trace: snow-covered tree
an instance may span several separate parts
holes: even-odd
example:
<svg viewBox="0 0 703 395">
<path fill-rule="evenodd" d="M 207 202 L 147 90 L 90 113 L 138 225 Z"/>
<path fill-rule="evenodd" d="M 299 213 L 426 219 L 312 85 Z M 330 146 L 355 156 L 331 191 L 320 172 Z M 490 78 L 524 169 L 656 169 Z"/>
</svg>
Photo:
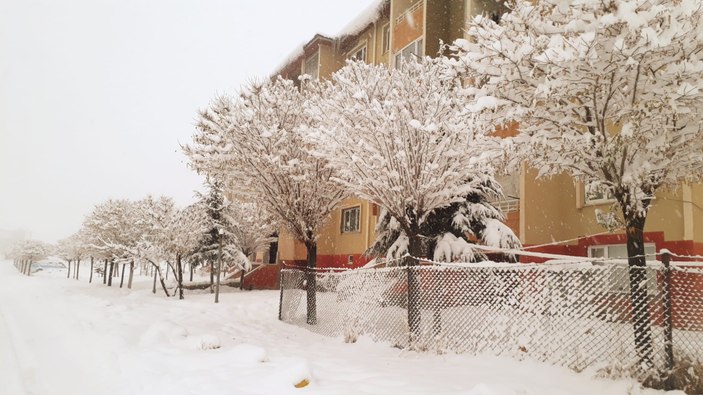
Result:
<svg viewBox="0 0 703 395">
<path fill-rule="evenodd" d="M 138 226 L 133 203 L 124 199 L 119 200 L 109 200 L 96 206 L 93 210 L 84 220 L 83 227 L 90 237 L 92 247 L 103 252 L 108 259 L 110 264 L 106 271 L 108 285 L 112 285 L 112 274 L 114 270 L 114 264 L 125 264 L 133 262 L 137 255 L 138 250 L 137 245 L 140 239 L 141 233 L 140 227 Z"/>
<path fill-rule="evenodd" d="M 567 173 L 584 182 L 590 189 L 613 197 L 626 230 L 636 345 L 643 364 L 651 365 L 651 339 L 646 299 L 644 247 L 643 232 L 647 215 L 656 191 L 666 187 L 676 187 L 680 182 L 699 180 L 703 173 L 701 117 L 703 113 L 703 8 L 698 0 L 597 0 L 571 1 L 541 0 L 536 2 L 516 2 L 499 24 L 480 16 L 474 19 L 468 31 L 469 39 L 457 42 L 458 58 L 450 75 L 458 72 L 474 84 L 466 93 L 471 100 L 468 106 L 487 129 L 513 121 L 519 123 L 519 136 L 505 141 L 506 153 L 516 161 L 525 159 L 544 176 Z"/>
<path fill-rule="evenodd" d="M 248 258 L 257 252 L 262 252 L 268 250 L 271 243 L 275 241 L 274 237 L 270 236 L 276 232 L 276 223 L 265 211 L 260 209 L 256 203 L 252 202 L 231 202 L 227 208 L 225 214 L 232 225 L 232 233 L 236 240 L 236 244 L 243 256 Z M 244 274 L 245 270 L 241 270 L 240 281 L 240 288 L 243 287 Z"/>
<path fill-rule="evenodd" d="M 422 255 L 437 261 L 454 262 L 452 261 L 470 262 L 487 260 L 488 258 L 470 239 L 487 246 L 504 249 L 517 249 L 522 247 L 519 239 L 510 228 L 503 223 L 504 215 L 495 207 L 490 202 L 501 195 L 501 186 L 491 177 L 487 177 L 484 184 L 461 201 L 432 211 L 421 227 L 422 241 Z M 397 259 L 407 254 L 407 237 L 400 228 L 396 219 L 389 215 L 386 210 L 382 208 L 376 228 L 376 242 L 364 253 L 368 256 L 384 256 Z M 506 254 L 504 259 L 515 260 L 514 255 Z M 398 261 L 390 261 L 391 266 Z"/>
<path fill-rule="evenodd" d="M 134 251 L 137 258 L 149 263 L 154 268 L 154 283 L 158 279 L 165 294 L 170 297 L 162 270 L 162 264 L 166 263 L 167 271 L 169 266 L 173 269 L 172 262 L 174 262 L 171 248 L 173 236 L 171 231 L 178 211 L 172 198 L 163 196 L 156 198 L 148 196 L 134 203 L 134 217 L 135 229 L 138 225 L 138 233 Z"/>
<path fill-rule="evenodd" d="M 13 258 L 21 261 L 22 265 L 21 269 L 24 274 L 31 275 L 32 267 L 33 263 L 43 259 L 46 259 L 53 250 L 53 246 L 38 240 L 26 240 L 17 244 L 12 250 L 11 255 Z"/>
<path fill-rule="evenodd" d="M 201 112 L 192 144 L 183 148 L 197 171 L 223 180 L 230 191 L 243 201 L 255 201 L 261 209 L 269 213 L 296 239 L 305 245 L 307 252 L 307 266 L 312 270 L 316 266 L 317 240 L 319 231 L 335 206 L 345 197 L 345 191 L 333 180 L 335 173 L 327 165 L 327 160 L 314 152 L 305 135 L 315 126 L 315 120 L 302 111 L 310 93 L 307 89 L 300 91 L 291 81 L 279 78 L 251 85 L 244 89 L 238 98 L 218 97 L 206 111 Z M 308 323 L 316 324 L 315 279 L 314 272 L 310 270 L 308 278 Z"/>
<path fill-rule="evenodd" d="M 67 279 L 71 274 L 71 263 L 75 262 L 74 271 L 74 278 L 78 279 L 81 260 L 86 256 L 88 249 L 85 243 L 85 239 L 81 233 L 79 232 L 59 241 L 56 249 L 57 255 L 67 262 Z"/>
<path fill-rule="evenodd" d="M 277 231 L 277 224 L 271 217 L 254 202 L 231 202 L 225 213 L 232 225 L 232 231 L 237 241 L 237 245 L 243 254 L 248 257 L 260 251 L 266 251 L 275 239 L 270 236 Z"/>
<path fill-rule="evenodd" d="M 463 99 L 459 94 L 463 82 L 457 77 L 444 77 L 442 62 L 435 59 L 424 58 L 408 62 L 398 69 L 390 69 L 383 65 L 371 65 L 360 62 L 350 62 L 335 74 L 318 102 L 311 102 L 308 111 L 324 125 L 317 136 L 319 152 L 338 173 L 337 181 L 357 196 L 367 199 L 383 207 L 403 234 L 409 254 L 415 258 L 407 260 L 412 266 L 422 254 L 423 226 L 434 211 L 462 201 L 469 195 L 478 191 L 486 181 L 492 179 L 491 159 L 483 149 L 483 137 L 477 134 L 470 117 L 460 110 Z M 419 284 L 416 277 L 409 276 L 409 320 L 412 333 L 419 331 L 419 314 L 417 303 Z"/>
</svg>

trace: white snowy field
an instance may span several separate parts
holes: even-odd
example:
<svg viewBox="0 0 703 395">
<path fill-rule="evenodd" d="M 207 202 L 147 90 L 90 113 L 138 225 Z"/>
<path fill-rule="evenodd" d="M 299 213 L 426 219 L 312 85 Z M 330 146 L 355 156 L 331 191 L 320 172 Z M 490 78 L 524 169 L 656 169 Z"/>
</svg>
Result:
<svg viewBox="0 0 703 395">
<path fill-rule="evenodd" d="M 635 381 L 594 378 L 592 373 L 578 374 L 566 369 L 528 361 L 519 362 L 504 358 L 422 354 L 400 350 L 364 339 L 349 345 L 338 338 L 327 338 L 277 320 L 279 294 L 275 291 L 232 292 L 221 295 L 220 304 L 214 304 L 212 294 L 186 294 L 186 299 L 166 298 L 160 289 L 156 295 L 151 293 L 151 279 L 137 276 L 134 289 L 107 288 L 96 276 L 92 285 L 87 282 L 87 270 L 83 269 L 80 280 L 67 279 L 65 270 L 43 271 L 28 277 L 19 274 L 10 262 L 0 261 L 0 394 L 4 395 L 197 394 L 372 394 L 376 395 L 399 394 L 503 395 L 516 394 L 655 394 L 659 391 L 641 389 Z M 310 384 L 298 389 L 294 385 L 305 378 Z"/>
</svg>

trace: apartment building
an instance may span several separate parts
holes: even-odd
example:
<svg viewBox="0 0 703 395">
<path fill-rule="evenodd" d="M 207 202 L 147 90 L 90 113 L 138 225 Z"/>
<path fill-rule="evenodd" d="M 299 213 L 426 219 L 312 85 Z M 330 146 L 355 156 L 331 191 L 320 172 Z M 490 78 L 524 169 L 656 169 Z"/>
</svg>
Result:
<svg viewBox="0 0 703 395">
<path fill-rule="evenodd" d="M 327 79 L 350 58 L 393 67 L 404 57 L 435 55 L 440 51 L 440 42 L 449 43 L 462 36 L 467 21 L 473 16 L 482 14 L 497 18 L 506 10 L 500 0 L 379 0 L 333 37 L 318 34 L 292 53 L 274 73 L 296 81 L 300 75 L 309 74 L 314 78 Z M 495 204 L 506 214 L 506 223 L 520 238 L 524 246 L 531 247 L 536 251 L 595 257 L 616 257 L 626 254 L 624 231 L 609 233 L 596 221 L 596 210 L 608 211 L 613 202 L 606 197 L 586 195 L 584 186 L 566 175 L 545 179 L 537 179 L 537 172 L 525 166 L 519 172 L 499 178 L 506 197 Z M 653 203 L 645 230 L 646 250 L 650 253 L 665 247 L 679 254 L 703 254 L 703 185 L 683 185 L 676 190 L 659 193 Z M 370 202 L 359 199 L 347 199 L 332 215 L 320 235 L 318 250 L 318 267 L 360 267 L 369 261 L 362 254 L 375 239 L 374 229 L 380 209 Z M 276 264 L 257 275 L 265 280 L 254 281 L 258 276 L 252 276 L 252 283 L 266 283 L 274 287 L 280 265 L 304 265 L 306 257 L 305 247 L 283 232 L 279 236 Z M 497 133 L 509 134 L 513 131 L 508 128 Z"/>
</svg>

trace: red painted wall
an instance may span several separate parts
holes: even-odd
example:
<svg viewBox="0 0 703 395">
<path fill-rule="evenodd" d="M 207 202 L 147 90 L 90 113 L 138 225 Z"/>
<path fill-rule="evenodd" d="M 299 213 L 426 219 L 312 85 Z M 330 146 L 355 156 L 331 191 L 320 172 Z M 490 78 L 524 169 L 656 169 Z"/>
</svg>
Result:
<svg viewBox="0 0 703 395">
<path fill-rule="evenodd" d="M 244 278 L 243 284 L 243 288 L 248 290 L 255 289 L 279 289 L 280 271 L 280 265 L 266 264 L 262 267 L 258 268 L 253 272 Z"/>
<path fill-rule="evenodd" d="M 553 245 L 536 248 L 530 248 L 529 251 L 588 257 L 588 247 L 595 245 L 622 244 L 626 244 L 626 234 L 609 234 L 589 237 L 579 240 L 577 244 L 573 245 Z M 665 240 L 663 232 L 645 232 L 644 239 L 646 243 L 654 243 L 658 251 L 665 248 L 675 254 L 684 255 L 703 255 L 703 243 L 697 243 L 689 240 L 669 241 Z M 521 257 L 521 262 L 542 263 L 550 259 L 527 257 Z M 673 258 L 677 261 L 689 261 L 693 259 L 679 258 Z M 530 247 L 530 245 L 525 245 L 525 247 Z"/>
</svg>

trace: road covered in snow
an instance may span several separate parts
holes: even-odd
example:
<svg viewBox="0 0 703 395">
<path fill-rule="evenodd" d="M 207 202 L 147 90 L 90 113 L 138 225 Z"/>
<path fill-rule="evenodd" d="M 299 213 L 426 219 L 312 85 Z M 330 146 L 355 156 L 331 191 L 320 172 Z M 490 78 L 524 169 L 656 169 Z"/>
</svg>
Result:
<svg viewBox="0 0 703 395">
<path fill-rule="evenodd" d="M 151 293 L 151 279 L 138 277 L 132 290 L 105 287 L 101 282 L 87 284 L 87 272 L 80 280 L 68 279 L 64 270 L 43 271 L 28 277 L 19 274 L 9 262 L 0 261 L 0 395 L 145 394 L 151 395 L 212 394 L 450 394 L 454 395 L 573 394 L 654 394 L 659 392 L 641 389 L 635 381 L 599 379 L 588 373 L 576 374 L 566 369 L 528 361 L 519 362 L 504 358 L 422 354 L 400 350 L 362 338 L 355 344 L 345 344 L 342 339 L 323 337 L 277 320 L 278 293 L 274 291 L 229 292 L 222 295 L 218 305 L 210 294 L 187 294 L 183 301 Z M 302 388 L 294 387 L 304 379 L 310 383 Z"/>
</svg>

